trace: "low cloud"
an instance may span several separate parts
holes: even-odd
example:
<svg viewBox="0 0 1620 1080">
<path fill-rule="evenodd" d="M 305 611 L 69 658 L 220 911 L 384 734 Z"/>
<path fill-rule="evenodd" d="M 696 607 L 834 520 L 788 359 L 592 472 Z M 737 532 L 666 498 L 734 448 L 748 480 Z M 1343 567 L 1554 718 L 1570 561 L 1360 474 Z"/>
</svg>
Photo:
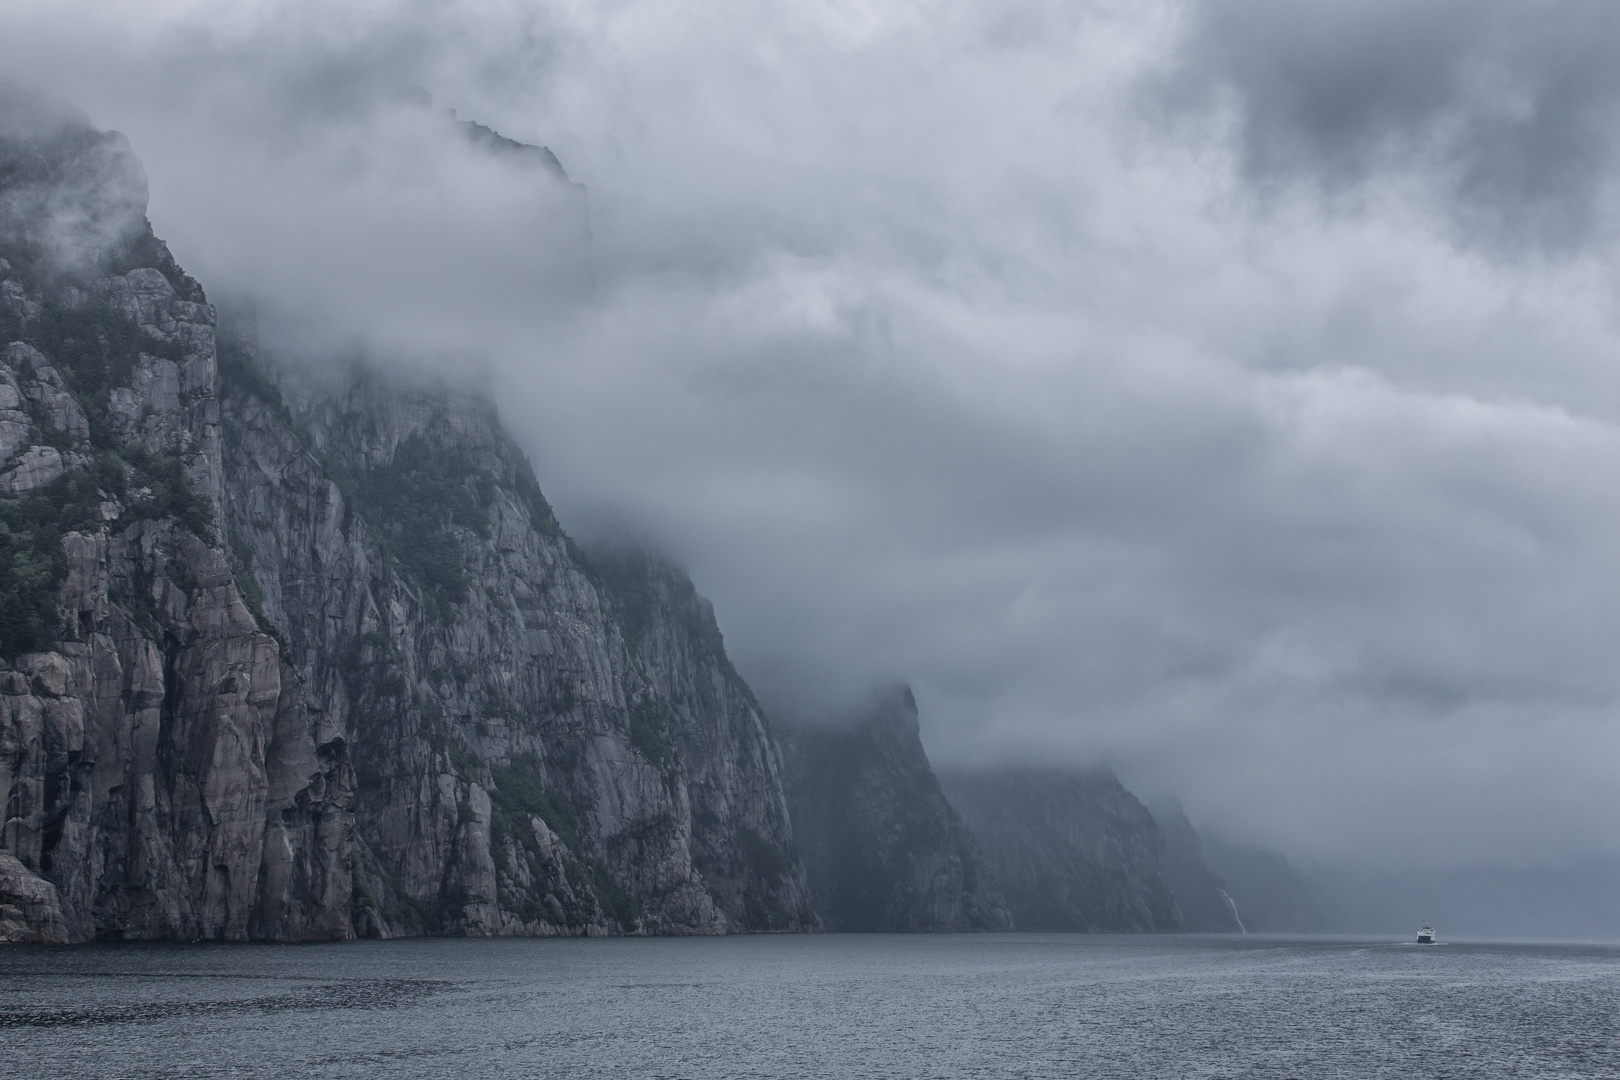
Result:
<svg viewBox="0 0 1620 1080">
<path fill-rule="evenodd" d="M 1597 61 L 1616 21 L 1599 5 L 1422 4 L 960 3 L 502 6 L 379 2 L 333 15 L 325 6 L 23 5 L 0 61 L 130 135 L 151 176 L 152 217 L 182 263 L 212 289 L 257 293 L 315 343 L 486 373 L 567 527 L 581 536 L 648 538 L 684 562 L 715 605 L 733 655 L 776 713 L 823 716 L 894 677 L 913 683 L 938 759 L 1109 762 L 1142 794 L 1179 793 L 1196 821 L 1306 857 L 1403 855 L 1422 832 L 1457 859 L 1531 860 L 1614 851 L 1620 582 L 1610 570 L 1620 535 L 1612 142 L 1599 120 L 1620 86 Z M 571 291 L 571 191 L 474 150 L 444 109 L 553 150 L 589 192 L 592 291 Z"/>
</svg>

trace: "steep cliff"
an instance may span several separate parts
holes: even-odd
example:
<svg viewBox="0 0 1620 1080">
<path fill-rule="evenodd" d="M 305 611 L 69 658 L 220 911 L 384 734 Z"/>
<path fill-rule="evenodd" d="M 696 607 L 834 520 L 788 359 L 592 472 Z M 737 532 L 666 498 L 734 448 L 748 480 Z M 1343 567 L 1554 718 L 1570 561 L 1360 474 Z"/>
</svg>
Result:
<svg viewBox="0 0 1620 1080">
<path fill-rule="evenodd" d="M 0 806 L 0 932 L 15 940 L 120 937 L 307 939 L 409 933 L 518 934 L 705 933 L 814 926 L 781 794 L 773 738 L 708 623 L 690 619 L 691 584 L 665 566 L 652 590 L 624 577 L 632 636 L 602 578 L 560 529 L 528 466 L 486 401 L 357 369 L 327 379 L 267 373 L 250 331 L 218 338 L 214 311 L 146 225 L 144 179 L 126 143 L 75 118 L 5 102 L 0 109 L 0 254 L 0 633 Z"/>
<path fill-rule="evenodd" d="M 1184 924 L 1161 865 L 1165 845 L 1155 821 L 1143 805 L 1109 772 L 1067 772 L 1053 769 L 1007 768 L 973 773 L 945 773 L 941 778 L 946 792 L 982 846 L 991 875 L 1005 897 L 1015 929 L 1037 931 L 1179 931 Z"/>
<path fill-rule="evenodd" d="M 74 941 L 94 937 L 242 938 L 267 935 L 261 921 L 268 912 L 285 911 L 277 937 L 341 937 L 348 929 L 348 836 L 355 788 L 346 739 L 308 706 L 304 684 L 244 603 L 223 552 L 223 470 L 212 308 L 145 223 L 145 176 L 122 136 L 92 131 L 80 118 L 7 101 L 0 114 L 0 301 L 0 804 L 1 808 L 0 921 L 8 937 Z"/>
<path fill-rule="evenodd" d="M 592 552 L 591 561 L 607 586 L 626 632 L 659 694 L 668 703 L 673 749 L 683 765 L 693 823 L 692 859 L 727 911 L 745 916 L 747 925 L 772 928 L 809 928 L 819 925 L 794 841 L 782 780 L 780 751 L 756 698 L 728 659 L 711 603 L 699 595 L 684 571 L 636 549 L 608 548 Z"/>
<path fill-rule="evenodd" d="M 1203 841 L 1186 815 L 1179 801 L 1170 800 L 1153 808 L 1154 819 L 1158 822 L 1164 842 L 1163 865 L 1172 893 L 1182 914 L 1185 928 L 1189 932 L 1216 933 L 1242 932 L 1246 929 L 1223 879 L 1208 866 Z"/>
<path fill-rule="evenodd" d="M 706 649 L 680 613 L 644 603 L 638 630 L 658 661 L 649 665 L 626 632 L 605 582 L 562 532 L 524 460 L 485 401 L 435 388 L 408 388 L 361 370 L 337 386 L 292 378 L 284 394 L 250 377 L 260 369 L 233 344 L 223 371 L 229 525 L 237 566 L 308 685 L 322 688 L 321 712 L 352 735 L 357 776 L 356 925 L 360 933 L 713 933 L 739 929 L 799 929 L 812 923 L 774 768 L 774 749 L 761 717 L 727 712 L 739 693 L 712 689 L 730 669 L 722 651 Z"/>
<path fill-rule="evenodd" d="M 816 906 L 829 929 L 856 931 L 949 931 L 1010 929 L 1010 919 L 967 828 L 945 797 L 921 742 L 916 703 L 909 689 L 901 688 L 883 694 L 867 713 L 848 724 L 784 729 L 781 738 L 788 802 Z"/>
</svg>

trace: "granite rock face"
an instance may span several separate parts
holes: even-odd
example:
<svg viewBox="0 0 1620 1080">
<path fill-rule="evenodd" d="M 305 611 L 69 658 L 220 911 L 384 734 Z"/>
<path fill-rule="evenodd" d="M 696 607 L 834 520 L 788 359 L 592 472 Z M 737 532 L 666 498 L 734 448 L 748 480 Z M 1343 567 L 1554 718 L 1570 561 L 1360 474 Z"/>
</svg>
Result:
<svg viewBox="0 0 1620 1080">
<path fill-rule="evenodd" d="M 712 624 L 696 625 L 668 601 L 671 589 L 696 602 L 685 576 L 661 566 L 657 586 L 620 576 L 625 602 L 560 529 L 521 452 L 506 437 L 489 403 L 439 388 L 405 386 L 359 370 L 337 385 L 283 372 L 280 389 L 262 378 L 247 345 L 230 342 L 225 369 L 227 492 L 233 558 L 301 675 L 331 731 L 349 734 L 357 776 L 354 925 L 360 934 L 444 933 L 486 934 L 711 933 L 815 926 L 780 791 L 773 736 L 727 660 Z M 622 613 L 632 604 L 637 614 L 632 634 Z"/>
<path fill-rule="evenodd" d="M 625 602 L 561 531 L 526 462 L 486 401 L 353 369 L 328 378 L 265 372 L 250 330 L 220 336 L 214 309 L 145 223 L 145 179 L 122 137 L 93 131 L 81 119 L 0 100 L 0 853 L 0 938 L 43 941 L 124 938 L 303 940 L 418 933 L 501 934 L 707 933 L 816 926 L 782 797 L 774 739 L 684 576 L 662 565 L 618 576 Z"/>
<path fill-rule="evenodd" d="M 1163 868 L 1164 841 L 1150 812 L 1110 773 L 1028 768 L 1007 768 L 973 773 L 946 773 L 942 778 L 945 790 L 982 846 L 991 875 L 1005 897 L 1016 930 L 1084 932 L 1180 931 L 1185 926 Z"/>
<path fill-rule="evenodd" d="M 967 827 L 945 796 L 921 743 L 916 703 L 909 689 L 899 688 L 885 694 L 854 723 L 784 729 L 781 735 L 789 806 L 817 908 L 830 930 L 886 932 L 1000 930 L 1013 928 L 1009 914 Z"/>
<path fill-rule="evenodd" d="M 760 705 L 727 656 L 711 603 L 698 594 L 686 574 L 668 563 L 637 550 L 614 549 L 594 551 L 590 557 L 612 596 L 623 626 L 658 694 L 666 704 L 669 748 L 681 764 L 693 819 L 692 857 L 724 911 L 748 926 L 773 929 L 813 929 L 819 924 L 797 852 L 782 783 L 783 769 L 780 751 Z"/>
<path fill-rule="evenodd" d="M 37 115 L 0 133 L 0 240 L 4 240 L 0 312 L 1 550 L 0 807 L 1 891 L 11 939 L 329 937 L 347 934 L 348 817 L 354 788 L 345 739 L 322 740 L 297 676 L 243 602 L 222 549 L 223 464 L 216 380 L 214 312 L 145 224 L 145 180 L 121 136 L 94 132 L 72 119 Z M 278 842 L 292 859 L 341 884 L 297 895 L 303 882 L 266 880 Z M 267 935 L 257 916 L 276 903 L 303 910 Z M 290 775 L 276 763 L 293 759 L 317 763 Z"/>
</svg>

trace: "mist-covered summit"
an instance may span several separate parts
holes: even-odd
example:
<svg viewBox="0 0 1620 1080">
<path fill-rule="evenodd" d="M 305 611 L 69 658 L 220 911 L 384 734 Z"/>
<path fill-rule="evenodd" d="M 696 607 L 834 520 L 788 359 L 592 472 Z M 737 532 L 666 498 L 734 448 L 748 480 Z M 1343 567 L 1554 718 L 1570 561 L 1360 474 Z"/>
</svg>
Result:
<svg viewBox="0 0 1620 1080">
<path fill-rule="evenodd" d="M 524 143 L 507 137 L 487 126 L 471 120 L 462 120 L 452 108 L 447 114 L 469 142 L 493 154 L 500 155 L 521 161 L 544 170 L 557 180 L 572 183 L 557 156 L 546 146 Z"/>
<path fill-rule="evenodd" d="M 0 253 L 1 405 L 0 587 L 7 619 L 0 718 L 4 820 L 0 889 L 9 939 L 169 938 L 300 939 L 443 932 L 475 934 L 700 933 L 815 927 L 780 788 L 771 733 L 721 653 L 694 641 L 684 611 L 657 598 L 638 605 L 639 627 L 663 648 L 645 653 L 629 635 L 608 584 L 559 527 L 528 466 L 487 402 L 362 370 L 317 380 L 263 365 L 251 332 L 221 333 L 214 310 L 149 232 L 139 169 L 122 138 L 55 116 L 9 127 L 0 146 L 6 226 Z"/>
<path fill-rule="evenodd" d="M 121 257 L 127 262 L 162 261 L 163 255 L 153 250 L 134 250 L 154 243 L 146 216 L 148 189 L 146 173 L 125 136 L 92 128 L 87 117 L 66 105 L 0 84 L 0 142 L 5 146 L 0 163 L 0 230 L 12 251 L 30 261 L 46 260 L 60 272 L 91 271 Z"/>
</svg>

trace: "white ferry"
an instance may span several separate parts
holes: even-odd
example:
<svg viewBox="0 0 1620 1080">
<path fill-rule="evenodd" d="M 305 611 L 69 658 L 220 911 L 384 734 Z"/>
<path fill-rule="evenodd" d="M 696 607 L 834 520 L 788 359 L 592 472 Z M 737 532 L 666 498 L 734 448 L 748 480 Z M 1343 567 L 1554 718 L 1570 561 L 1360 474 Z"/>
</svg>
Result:
<svg viewBox="0 0 1620 1080">
<path fill-rule="evenodd" d="M 1421 944 L 1431 944 L 1435 943 L 1435 932 L 1429 924 L 1425 923 L 1418 932 L 1417 937 L 1417 942 Z"/>
</svg>

